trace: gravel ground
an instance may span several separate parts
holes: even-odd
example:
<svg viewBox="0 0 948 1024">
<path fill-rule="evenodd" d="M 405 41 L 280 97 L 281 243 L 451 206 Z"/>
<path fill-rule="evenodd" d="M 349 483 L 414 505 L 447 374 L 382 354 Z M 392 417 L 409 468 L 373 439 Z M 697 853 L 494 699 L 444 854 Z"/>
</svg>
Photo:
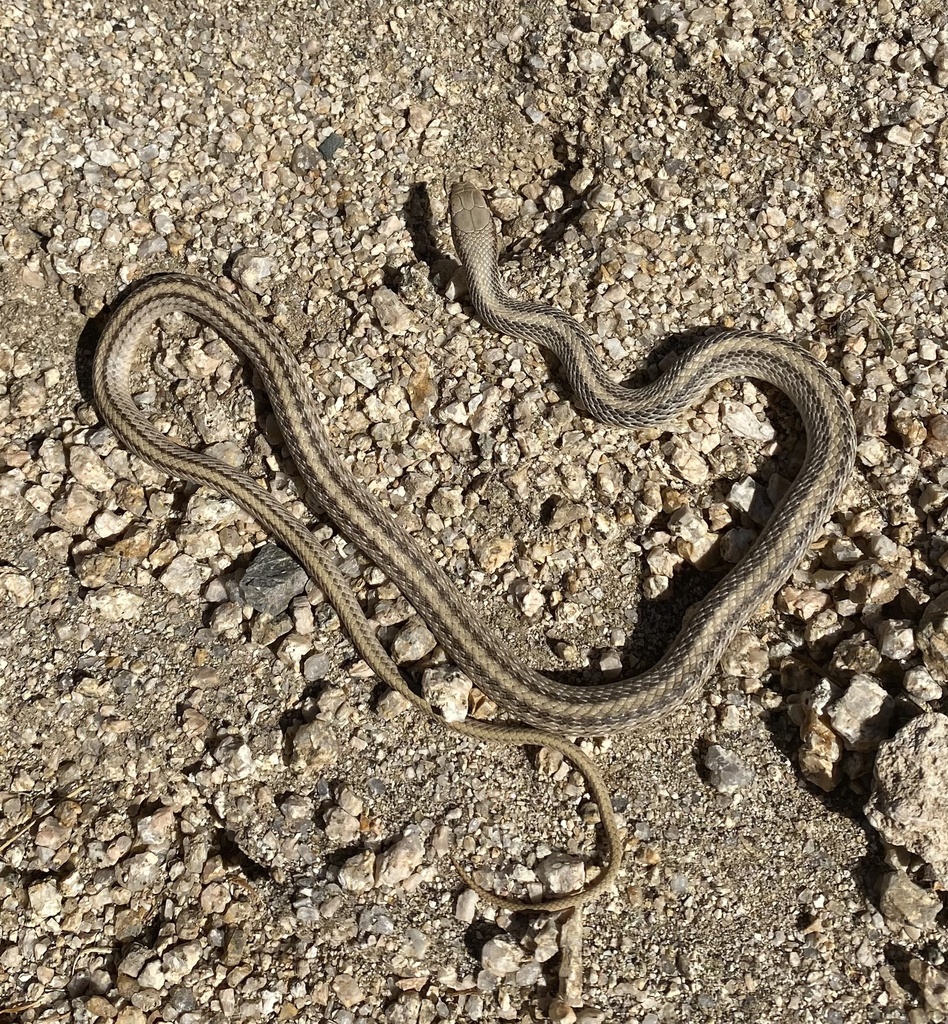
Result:
<svg viewBox="0 0 948 1024">
<path fill-rule="evenodd" d="M 14 0 L 0 14 L 0 615 L 0 1021 L 387 1021 L 846 1022 L 943 1020 L 947 1011 L 944 841 L 926 789 L 944 773 L 948 511 L 945 290 L 948 153 L 948 35 L 942 3 L 562 3 L 538 0 L 515 13 L 487 13 L 469 0 L 401 6 L 367 3 L 160 2 L 134 7 Z M 860 433 L 856 474 L 820 544 L 727 655 L 703 698 L 642 735 L 587 742 L 609 779 L 627 837 L 628 859 L 615 891 L 567 921 L 501 913 L 464 891 L 447 853 L 456 843 L 482 882 L 535 897 L 596 872 L 596 814 L 575 774 L 551 756 L 463 743 L 380 689 L 354 655 L 333 611 L 232 503 L 167 479 L 123 451 L 90 404 L 90 356 L 109 305 L 138 278 L 169 268 L 224 283 L 286 335 L 310 374 L 332 437 L 355 471 L 437 555 L 488 621 L 532 662 L 570 676 L 616 674 L 657 658 L 687 607 L 745 547 L 801 458 L 798 420 L 780 396 L 746 381 L 718 386 L 676 431 L 637 436 L 588 421 L 542 353 L 482 330 L 467 309 L 447 233 L 445 188 L 467 168 L 486 189 L 510 255 L 504 271 L 518 294 L 554 302 L 583 319 L 619 378 L 648 379 L 689 332 L 723 324 L 791 334 L 841 373 Z M 161 324 L 139 380 L 140 404 L 166 429 L 260 475 L 303 516 L 291 464 L 243 364 L 214 334 L 173 316 Z M 389 582 L 324 523 L 316 522 L 394 651 L 446 706 L 487 713 Z M 901 747 L 912 741 L 910 797 L 889 795 Z"/>
</svg>

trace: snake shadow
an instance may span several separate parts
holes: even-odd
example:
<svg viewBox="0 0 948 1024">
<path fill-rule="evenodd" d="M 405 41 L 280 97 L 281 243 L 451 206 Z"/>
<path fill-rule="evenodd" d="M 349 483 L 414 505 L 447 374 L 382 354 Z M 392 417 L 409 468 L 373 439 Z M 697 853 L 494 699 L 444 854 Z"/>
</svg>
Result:
<svg viewBox="0 0 948 1024">
<path fill-rule="evenodd" d="M 94 408 L 93 383 L 93 372 L 95 351 L 106 324 L 113 311 L 127 294 L 134 290 L 135 285 L 128 285 L 114 301 L 104 307 L 84 325 L 77 339 L 73 360 L 77 387 L 82 400 Z"/>
</svg>

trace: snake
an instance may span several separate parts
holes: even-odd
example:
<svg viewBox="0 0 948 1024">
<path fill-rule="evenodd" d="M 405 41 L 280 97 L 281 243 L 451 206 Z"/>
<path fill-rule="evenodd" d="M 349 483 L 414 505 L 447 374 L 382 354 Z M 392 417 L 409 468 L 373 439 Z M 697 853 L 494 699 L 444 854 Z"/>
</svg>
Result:
<svg viewBox="0 0 948 1024">
<path fill-rule="evenodd" d="M 122 445 L 167 475 L 210 488 L 232 499 L 296 557 L 330 602 L 359 654 L 381 680 L 423 713 L 465 737 L 504 744 L 546 747 L 560 754 L 580 772 L 598 812 L 606 847 L 601 871 L 578 890 L 532 902 L 486 890 L 453 858 L 464 882 L 483 898 L 509 910 L 556 912 L 593 900 L 614 884 L 620 872 L 624 843 L 607 783 L 596 761 L 571 737 L 594 737 L 640 729 L 665 718 L 702 688 L 736 634 L 786 581 L 824 528 L 852 472 L 855 448 L 854 422 L 839 382 L 822 360 L 781 336 L 750 330 L 723 330 L 692 345 L 653 381 L 635 388 L 614 381 L 599 358 L 590 335 L 578 321 L 557 307 L 510 296 L 497 265 L 499 241 L 487 199 L 466 179 L 452 186 L 449 199 L 451 232 L 477 319 L 494 332 L 539 345 L 554 355 L 578 403 L 592 419 L 613 427 L 670 429 L 717 383 L 736 377 L 761 379 L 785 393 L 797 408 L 807 440 L 802 466 L 756 539 L 738 563 L 690 611 L 680 630 L 655 666 L 625 679 L 583 684 L 556 679 L 525 664 L 491 629 L 424 545 L 398 525 L 392 513 L 356 479 L 332 445 L 302 366 L 280 334 L 222 288 L 189 274 L 153 274 L 133 287 L 111 313 L 96 346 L 92 392 L 100 413 Z M 393 660 L 335 560 L 306 525 L 244 471 L 182 444 L 158 430 L 136 404 L 130 382 L 137 354 L 157 319 L 174 312 L 186 314 L 218 333 L 253 365 L 268 397 L 288 451 L 306 487 L 308 506 L 324 516 L 394 583 L 420 615 L 450 659 L 505 712 L 502 720 L 465 719 L 450 722 L 437 714 Z"/>
</svg>

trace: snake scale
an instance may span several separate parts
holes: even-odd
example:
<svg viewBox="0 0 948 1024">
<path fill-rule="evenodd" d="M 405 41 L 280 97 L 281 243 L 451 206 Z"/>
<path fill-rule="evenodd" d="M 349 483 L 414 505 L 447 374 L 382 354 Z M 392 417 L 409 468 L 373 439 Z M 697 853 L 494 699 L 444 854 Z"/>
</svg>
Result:
<svg viewBox="0 0 948 1024">
<path fill-rule="evenodd" d="M 509 744 L 543 745 L 560 752 L 578 768 L 600 810 L 608 857 L 600 875 L 578 892 L 532 904 L 486 892 L 461 871 L 466 882 L 485 898 L 510 909 L 558 911 L 592 899 L 614 882 L 621 864 L 622 844 L 607 786 L 595 762 L 567 737 L 627 731 L 654 722 L 691 697 L 709 677 L 734 635 L 788 577 L 823 528 L 851 474 L 855 444 L 852 416 L 833 374 L 815 356 L 777 336 L 751 331 L 725 331 L 692 347 L 657 380 L 637 389 L 617 384 L 608 376 L 587 333 L 574 318 L 551 306 L 511 299 L 500 280 L 494 223 L 482 193 L 467 181 L 453 187 L 450 200 L 452 234 L 478 318 L 492 330 L 541 345 L 556 356 L 579 403 L 599 422 L 635 428 L 672 425 L 717 382 L 737 375 L 762 379 L 786 393 L 800 411 L 808 443 L 802 468 L 750 550 L 692 611 L 659 663 L 644 673 L 619 681 L 583 686 L 556 681 L 520 662 L 462 595 L 429 551 L 396 525 L 392 514 L 355 479 L 330 443 L 302 369 L 279 334 L 218 287 L 183 274 L 155 275 L 134 288 L 112 314 L 96 347 L 93 392 L 101 414 L 125 447 L 169 475 L 204 485 L 232 498 L 296 556 L 330 601 L 360 654 L 381 679 L 423 712 L 444 722 L 406 682 L 331 556 L 301 522 L 244 472 L 178 443 L 158 431 L 133 401 L 130 378 L 137 350 L 157 319 L 173 311 L 190 315 L 221 334 L 252 363 L 262 381 L 287 446 L 309 493 L 307 499 L 392 580 L 418 611 L 451 659 L 510 716 L 511 722 L 467 720 L 444 725 L 467 737 Z"/>
</svg>

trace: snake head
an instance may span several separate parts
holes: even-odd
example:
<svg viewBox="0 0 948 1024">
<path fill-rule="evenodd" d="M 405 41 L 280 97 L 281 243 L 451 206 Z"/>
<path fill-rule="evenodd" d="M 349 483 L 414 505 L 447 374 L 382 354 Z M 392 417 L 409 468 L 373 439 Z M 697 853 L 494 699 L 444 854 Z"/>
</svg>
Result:
<svg viewBox="0 0 948 1024">
<path fill-rule="evenodd" d="M 470 182 L 462 181 L 453 185 L 450 195 L 450 209 L 452 230 L 456 239 L 459 235 L 471 235 L 485 233 L 493 234 L 493 220 L 485 199 L 480 190 Z"/>
</svg>

